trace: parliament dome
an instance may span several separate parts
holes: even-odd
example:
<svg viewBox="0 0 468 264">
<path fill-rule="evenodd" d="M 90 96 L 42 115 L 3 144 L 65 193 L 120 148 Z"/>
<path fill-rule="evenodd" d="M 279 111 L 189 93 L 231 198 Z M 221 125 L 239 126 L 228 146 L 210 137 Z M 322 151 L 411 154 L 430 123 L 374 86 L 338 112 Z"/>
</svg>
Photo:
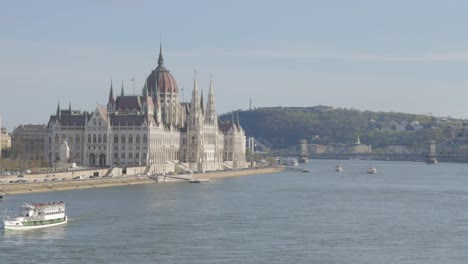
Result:
<svg viewBox="0 0 468 264">
<path fill-rule="evenodd" d="M 147 78 L 146 81 L 148 87 L 148 91 L 151 96 L 156 91 L 155 84 L 156 82 L 157 86 L 160 93 L 178 93 L 177 85 L 175 80 L 171 73 L 166 69 L 164 65 L 164 61 L 162 53 L 162 49 L 160 46 L 160 51 L 158 61 L 158 65 L 155 70 L 153 70 Z"/>
</svg>

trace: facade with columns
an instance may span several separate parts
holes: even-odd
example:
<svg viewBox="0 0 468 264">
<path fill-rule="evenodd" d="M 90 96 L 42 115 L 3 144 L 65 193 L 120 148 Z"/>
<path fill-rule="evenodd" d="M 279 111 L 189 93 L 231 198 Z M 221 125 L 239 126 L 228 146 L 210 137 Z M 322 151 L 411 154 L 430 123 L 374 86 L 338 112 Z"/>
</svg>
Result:
<svg viewBox="0 0 468 264">
<path fill-rule="evenodd" d="M 106 106 L 97 106 L 91 113 L 72 110 L 71 105 L 65 110 L 58 105 L 55 115 L 50 117 L 47 127 L 47 135 L 45 141 L 45 154 L 51 166 L 60 161 L 60 146 L 66 140 L 70 150 L 69 162 L 92 167 L 110 167 L 149 166 L 154 172 L 165 171 L 196 171 L 245 168 L 247 164 L 245 160 L 245 134 L 238 119 L 221 123 L 216 112 L 213 84 L 211 80 L 206 104 L 197 82 L 196 73 L 190 102 L 180 102 L 179 93 L 175 79 L 165 67 L 161 48 L 157 66 L 149 75 L 140 95 L 125 96 L 123 86 L 119 96 L 114 97 L 114 88 L 111 82 L 108 102 Z"/>
</svg>

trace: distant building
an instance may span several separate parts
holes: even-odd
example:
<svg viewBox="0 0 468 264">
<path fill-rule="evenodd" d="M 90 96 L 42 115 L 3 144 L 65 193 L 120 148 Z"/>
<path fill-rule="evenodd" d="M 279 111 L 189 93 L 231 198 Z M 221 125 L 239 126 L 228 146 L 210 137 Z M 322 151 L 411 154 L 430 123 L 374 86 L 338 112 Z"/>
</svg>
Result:
<svg viewBox="0 0 468 264">
<path fill-rule="evenodd" d="M 39 125 L 29 124 L 27 125 L 21 125 L 15 128 L 12 133 L 11 138 L 11 153 L 13 158 L 18 158 L 24 160 L 44 161 L 44 141 L 46 133 L 46 125 Z"/>
<path fill-rule="evenodd" d="M 423 128 L 423 127 L 420 123 L 419 121 L 414 121 L 410 123 L 410 126 L 415 130 L 419 130 Z"/>
<path fill-rule="evenodd" d="M 336 109 L 332 106 L 329 106 L 320 105 L 316 106 L 313 106 L 312 109 L 315 110 L 319 111 L 324 112 L 335 110 Z"/>
<path fill-rule="evenodd" d="M 324 145 L 316 144 L 309 144 L 309 153 L 312 154 L 321 154 L 326 153 L 327 149 L 328 148 Z"/>
<path fill-rule="evenodd" d="M 358 135 L 356 143 L 348 147 L 348 152 L 351 153 L 356 154 L 367 153 L 371 153 L 372 151 L 371 145 L 369 145 L 361 144 L 359 136 Z"/>
<path fill-rule="evenodd" d="M 1 147 L 0 148 L 2 153 L 4 154 L 9 152 L 11 148 L 11 137 L 8 133 L 6 129 L 7 128 L 1 128 L 0 139 L 0 143 Z M 1 158 L 1 154 L 0 156 Z"/>
<path fill-rule="evenodd" d="M 385 153 L 394 154 L 403 154 L 408 153 L 408 151 L 406 147 L 402 146 L 388 146 L 386 147 L 385 148 Z"/>
</svg>

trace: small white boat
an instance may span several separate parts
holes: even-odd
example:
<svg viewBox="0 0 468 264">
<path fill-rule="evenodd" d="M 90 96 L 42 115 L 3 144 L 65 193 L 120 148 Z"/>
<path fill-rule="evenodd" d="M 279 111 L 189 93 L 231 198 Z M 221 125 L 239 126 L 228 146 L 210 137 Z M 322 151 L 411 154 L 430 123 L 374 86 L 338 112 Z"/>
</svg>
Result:
<svg viewBox="0 0 468 264">
<path fill-rule="evenodd" d="M 23 230 L 43 228 L 48 227 L 55 226 L 67 223 L 67 216 L 65 213 L 65 204 L 62 202 L 51 202 L 47 203 L 28 204 L 26 202 L 21 208 L 19 215 L 9 216 L 5 216 L 3 223 L 3 228 L 6 230 Z"/>
<path fill-rule="evenodd" d="M 369 167 L 367 171 L 367 173 L 372 174 L 378 173 L 377 172 L 377 171 L 375 167 Z"/>
<path fill-rule="evenodd" d="M 340 165 L 336 165 L 335 171 L 337 172 L 341 172 L 343 170 L 341 166 Z"/>
</svg>

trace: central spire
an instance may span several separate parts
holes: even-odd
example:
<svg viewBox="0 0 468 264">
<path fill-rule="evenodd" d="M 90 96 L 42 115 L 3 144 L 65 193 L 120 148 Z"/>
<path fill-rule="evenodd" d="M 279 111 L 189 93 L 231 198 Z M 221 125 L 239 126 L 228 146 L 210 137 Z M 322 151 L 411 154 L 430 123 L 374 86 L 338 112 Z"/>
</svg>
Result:
<svg viewBox="0 0 468 264">
<path fill-rule="evenodd" d="M 162 53 L 162 43 L 160 43 L 160 49 L 158 61 L 158 66 L 162 66 L 164 62 L 163 56 Z"/>
</svg>

